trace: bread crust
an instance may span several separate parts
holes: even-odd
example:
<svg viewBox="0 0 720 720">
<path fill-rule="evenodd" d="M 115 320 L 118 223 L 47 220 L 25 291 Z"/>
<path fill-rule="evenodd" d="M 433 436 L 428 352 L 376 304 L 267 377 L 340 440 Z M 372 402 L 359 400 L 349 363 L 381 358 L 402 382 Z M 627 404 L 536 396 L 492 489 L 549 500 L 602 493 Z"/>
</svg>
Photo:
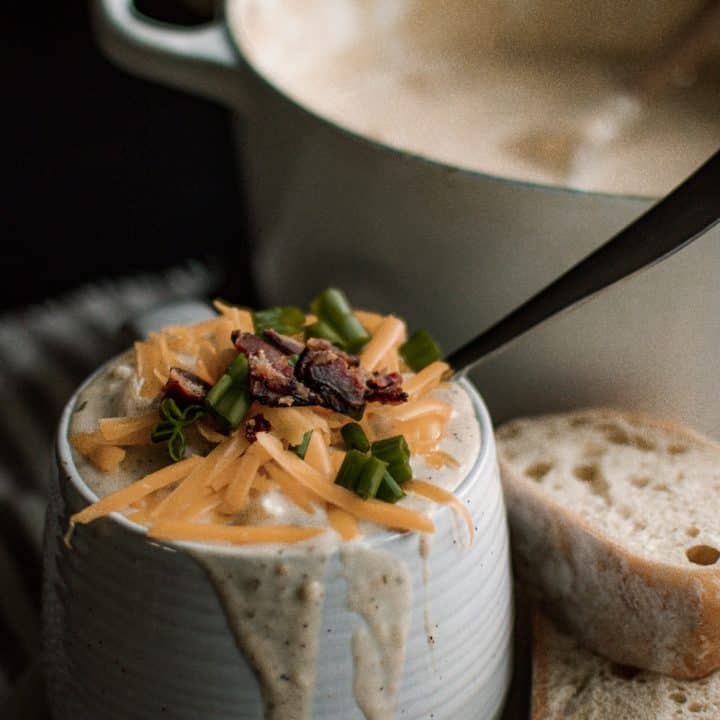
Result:
<svg viewBox="0 0 720 720">
<path fill-rule="evenodd" d="M 532 629 L 532 683 L 530 720 L 549 720 L 550 716 L 549 707 L 550 679 L 550 661 L 547 635 L 541 631 L 542 621 L 540 614 L 536 610 L 533 614 Z"/>
<path fill-rule="evenodd" d="M 568 628 L 585 646 L 616 662 L 662 673 L 680 679 L 698 679 L 720 668 L 720 569 L 712 567 L 683 567 L 658 562 L 639 556 L 545 492 L 535 483 L 515 470 L 499 449 L 499 458 L 510 523 L 514 562 L 519 579 L 540 602 L 546 612 Z M 720 461 L 720 446 L 693 432 L 674 424 L 637 414 L 604 409 L 581 411 L 604 420 L 613 416 L 651 427 L 668 429 L 694 443 L 708 444 L 718 450 Z"/>
<path fill-rule="evenodd" d="M 630 720 L 676 720 L 680 718 L 703 720 L 716 720 L 720 715 L 720 672 L 696 681 L 680 681 L 667 676 L 617 665 L 583 648 L 545 615 L 536 611 L 533 620 L 533 680 L 531 700 L 531 720 Z"/>
</svg>

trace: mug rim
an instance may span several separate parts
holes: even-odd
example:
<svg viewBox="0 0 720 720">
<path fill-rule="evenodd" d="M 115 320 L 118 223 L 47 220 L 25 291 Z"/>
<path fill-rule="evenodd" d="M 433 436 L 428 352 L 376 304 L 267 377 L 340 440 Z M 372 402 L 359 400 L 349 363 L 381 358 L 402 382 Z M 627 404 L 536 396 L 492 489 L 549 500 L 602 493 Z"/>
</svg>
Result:
<svg viewBox="0 0 720 720">
<path fill-rule="evenodd" d="M 59 420 L 56 437 L 55 452 L 57 463 L 64 472 L 60 482 L 69 481 L 73 487 L 89 505 L 100 499 L 85 481 L 76 466 L 69 440 L 69 425 L 80 393 L 120 358 L 128 352 L 126 350 L 115 355 L 103 363 L 80 383 L 66 403 Z M 464 498 L 479 479 L 487 474 L 494 459 L 494 433 L 490 414 L 478 390 L 465 375 L 453 380 L 465 390 L 471 402 L 480 431 L 480 448 L 471 468 L 452 492 L 459 498 Z M 236 554 L 243 546 L 208 542 L 154 539 L 146 536 L 147 526 L 129 520 L 122 512 L 114 511 L 105 516 L 132 534 L 145 537 L 146 542 L 165 547 L 192 550 L 211 550 L 218 554 Z M 381 544 L 400 538 L 407 537 L 407 532 L 386 530 L 360 540 L 371 545 Z M 433 509 L 433 514 L 446 510 L 452 512 L 452 508 L 442 505 Z"/>
</svg>

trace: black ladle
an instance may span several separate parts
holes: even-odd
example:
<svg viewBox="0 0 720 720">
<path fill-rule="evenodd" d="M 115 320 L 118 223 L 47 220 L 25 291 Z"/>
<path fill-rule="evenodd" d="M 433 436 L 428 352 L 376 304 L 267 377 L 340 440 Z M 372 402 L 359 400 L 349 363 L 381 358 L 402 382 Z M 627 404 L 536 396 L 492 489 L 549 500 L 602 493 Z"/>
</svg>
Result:
<svg viewBox="0 0 720 720">
<path fill-rule="evenodd" d="M 447 361 L 459 375 L 464 375 L 480 360 L 501 349 L 514 340 L 549 318 L 575 307 L 616 282 L 629 277 L 677 252 L 720 221 L 720 150 L 709 160 L 664 198 L 604 244 L 498 322 L 449 355 Z"/>
</svg>

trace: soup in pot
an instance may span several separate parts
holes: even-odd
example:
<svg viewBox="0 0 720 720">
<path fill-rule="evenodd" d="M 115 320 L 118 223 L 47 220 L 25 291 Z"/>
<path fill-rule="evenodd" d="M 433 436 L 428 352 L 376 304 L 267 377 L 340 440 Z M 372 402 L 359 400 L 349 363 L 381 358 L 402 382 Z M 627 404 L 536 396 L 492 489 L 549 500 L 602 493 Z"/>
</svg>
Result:
<svg viewBox="0 0 720 720">
<path fill-rule="evenodd" d="M 314 112 L 373 140 L 462 168 L 513 179 L 593 191 L 646 196 L 664 195 L 720 146 L 720 51 L 708 46 L 694 71 L 669 77 L 651 97 L 629 89 L 642 82 L 641 68 L 658 61 L 680 28 L 686 27 L 702 3 L 665 1 L 630 6 L 609 0 L 590 5 L 555 2 L 517 3 L 500 0 L 479 3 L 454 0 L 450 2 L 329 0 L 283 1 L 231 0 L 228 5 L 228 22 L 249 61 L 284 92 Z"/>
</svg>

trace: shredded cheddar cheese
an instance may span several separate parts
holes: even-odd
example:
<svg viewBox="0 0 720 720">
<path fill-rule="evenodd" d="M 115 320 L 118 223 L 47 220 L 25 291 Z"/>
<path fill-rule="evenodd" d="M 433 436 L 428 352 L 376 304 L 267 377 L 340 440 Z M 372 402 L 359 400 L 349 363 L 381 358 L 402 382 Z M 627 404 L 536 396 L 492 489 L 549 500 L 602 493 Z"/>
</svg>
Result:
<svg viewBox="0 0 720 720">
<path fill-rule="evenodd" d="M 427 417 L 422 417 L 404 421 L 398 421 L 392 424 L 392 434 L 400 434 L 404 436 L 412 453 L 419 454 L 434 451 L 444 434 L 446 426 L 446 420 Z"/>
<path fill-rule="evenodd" d="M 309 514 L 314 511 L 314 505 L 322 502 L 321 498 L 315 495 L 311 491 L 299 484 L 287 473 L 279 466 L 275 463 L 271 463 L 266 466 L 266 471 L 271 479 L 300 509 Z"/>
<path fill-rule="evenodd" d="M 100 445 L 90 452 L 89 458 L 96 467 L 103 472 L 108 473 L 115 472 L 119 467 L 126 455 L 126 451 L 122 448 L 110 445 Z"/>
<path fill-rule="evenodd" d="M 85 456 L 100 470 L 106 473 L 115 472 L 126 455 L 126 451 L 120 447 L 109 443 L 99 431 L 89 433 L 77 433 L 70 438 L 70 442 L 76 450 Z"/>
<path fill-rule="evenodd" d="M 434 532 L 433 521 L 425 514 L 401 505 L 363 498 L 333 482 L 346 455 L 339 431 L 350 418 L 322 407 L 269 407 L 253 404 L 246 417 L 261 413 L 270 425 L 270 432 L 258 432 L 254 443 L 247 440 L 241 428 L 228 436 L 207 417 L 195 422 L 195 436 L 214 447 L 152 473 L 94 503 L 71 517 L 71 525 L 88 523 L 113 512 L 125 512 L 129 519 L 147 526 L 150 537 L 168 540 L 192 540 L 235 544 L 303 542 L 331 528 L 345 541 L 360 537 L 360 519 L 402 531 Z M 125 456 L 125 447 L 150 444 L 152 432 L 159 422 L 157 402 L 173 366 L 192 372 L 213 386 L 237 354 L 230 336 L 236 330 L 253 333 L 253 315 L 249 310 L 214 301 L 218 317 L 193 325 L 167 327 L 134 346 L 139 394 L 156 402 L 153 410 L 134 417 L 102 418 L 95 432 L 77 433 L 70 438 L 73 447 L 104 472 L 115 472 Z M 410 401 L 397 405 L 369 403 L 359 423 L 370 442 L 400 434 L 404 435 L 412 453 L 420 453 L 431 467 L 458 466 L 454 459 L 438 449 L 453 408 L 430 394 L 449 375 L 449 365 L 436 361 L 417 373 L 406 376 L 403 387 Z M 357 310 L 355 315 L 372 336 L 358 357 L 363 369 L 396 372 L 408 370 L 397 349 L 406 339 L 406 325 L 400 318 Z M 235 524 L 267 517 L 258 508 L 262 497 L 271 490 L 281 493 L 304 514 L 326 513 L 326 527 L 302 527 L 290 525 Z M 430 483 L 410 479 L 402 488 L 433 502 L 450 505 L 463 516 L 472 539 L 474 525 L 466 507 L 452 494 Z M 288 449 L 300 445 L 308 432 L 312 432 L 303 459 Z M 307 314 L 306 326 L 317 319 Z"/>
<path fill-rule="evenodd" d="M 460 465 L 456 459 L 447 453 L 438 450 L 435 450 L 422 453 L 422 457 L 429 466 L 435 469 L 438 469 L 444 466 L 448 466 L 457 468 Z"/>
<path fill-rule="evenodd" d="M 160 365 L 161 354 L 159 346 L 152 338 L 144 342 L 136 342 L 134 345 L 136 358 L 137 372 L 142 384 L 140 390 L 140 395 L 145 398 L 154 398 L 161 392 L 162 384 L 154 372 Z"/>
<path fill-rule="evenodd" d="M 78 452 L 88 457 L 100 446 L 107 443 L 99 431 L 93 432 L 77 432 L 70 437 L 70 443 Z"/>
<path fill-rule="evenodd" d="M 474 537 L 474 527 L 472 517 L 470 513 L 463 503 L 452 493 L 438 486 L 428 482 L 416 480 L 410 480 L 403 484 L 403 487 L 406 491 L 417 494 L 435 502 L 449 505 L 459 513 L 465 522 L 468 530 L 470 544 L 472 544 Z"/>
<path fill-rule="evenodd" d="M 144 498 L 159 489 L 177 482 L 188 476 L 202 461 L 201 457 L 194 456 L 178 463 L 168 466 L 146 476 L 127 487 L 122 489 L 103 498 L 71 517 L 72 523 L 86 523 L 113 512 L 122 510 Z"/>
<path fill-rule="evenodd" d="M 205 514 L 221 505 L 224 501 L 223 495 L 219 493 L 209 491 L 204 495 L 200 496 L 183 511 L 182 518 L 189 520 L 193 520 Z"/>
<path fill-rule="evenodd" d="M 270 423 L 273 429 L 273 434 L 289 444 L 296 445 L 301 443 L 306 432 L 313 430 L 317 430 L 327 437 L 331 434 L 328 422 L 324 417 L 309 408 L 275 408 L 261 408 L 261 412 Z"/>
<path fill-rule="evenodd" d="M 452 410 L 451 406 L 440 400 L 428 398 L 423 398 L 395 406 L 391 406 L 383 410 L 383 414 L 388 417 L 398 421 L 405 421 L 419 418 L 436 417 L 442 420 L 447 420 L 451 417 Z"/>
<path fill-rule="evenodd" d="M 351 514 L 335 506 L 328 505 L 327 510 L 328 521 L 331 527 L 341 536 L 343 540 L 351 540 L 359 537 L 360 533 L 356 518 Z"/>
<path fill-rule="evenodd" d="M 230 462 L 240 451 L 240 442 L 238 437 L 234 436 L 217 446 L 205 457 L 198 464 L 181 484 L 151 512 L 151 516 L 156 519 L 173 517 L 179 515 L 190 505 L 200 497 L 206 494 L 206 488 L 211 485 L 214 476 L 222 470 L 226 463 Z"/>
<path fill-rule="evenodd" d="M 192 372 L 211 384 L 215 382 L 229 363 L 228 354 L 234 352 L 231 336 L 234 329 L 252 332 L 252 317 L 249 311 L 231 307 L 216 300 L 216 306 L 222 314 L 216 318 L 185 327 L 171 326 L 149 336 L 147 340 L 134 344 L 138 376 L 142 381 L 140 393 L 143 398 L 155 398 L 159 396 L 172 366 L 176 366 Z"/>
<path fill-rule="evenodd" d="M 113 444 L 122 445 L 145 445 L 151 442 L 150 436 L 152 429 L 158 422 L 157 412 L 153 411 L 136 417 L 126 417 L 106 418 L 99 420 L 99 430 L 103 440 Z"/>
<path fill-rule="evenodd" d="M 437 361 L 432 363 L 415 375 L 407 380 L 403 384 L 403 388 L 411 400 L 427 393 L 431 390 L 438 386 L 442 379 L 451 372 L 448 364 L 441 361 Z"/>
<path fill-rule="evenodd" d="M 361 310 L 355 310 L 354 314 L 369 333 L 375 334 L 378 328 L 385 318 L 382 314 Z"/>
<path fill-rule="evenodd" d="M 262 464 L 269 458 L 260 446 L 255 443 L 248 448 L 236 462 L 225 496 L 226 502 L 239 510 L 246 504 L 252 483 Z M 219 489 L 224 486 L 219 486 L 215 489 Z"/>
<path fill-rule="evenodd" d="M 231 320 L 235 330 L 236 328 L 244 332 L 253 332 L 254 326 L 252 315 L 250 311 L 229 305 L 220 300 L 215 300 L 212 305 L 225 317 Z"/>
<path fill-rule="evenodd" d="M 336 473 L 335 473 L 326 442 L 321 434 L 313 432 L 309 442 L 305 457 L 306 462 L 316 470 L 326 477 L 327 481 L 332 481 Z"/>
<path fill-rule="evenodd" d="M 392 350 L 397 348 L 406 338 L 405 322 L 393 316 L 387 316 L 379 325 L 360 355 L 360 365 L 368 370 L 379 369 L 380 361 Z"/>
</svg>

